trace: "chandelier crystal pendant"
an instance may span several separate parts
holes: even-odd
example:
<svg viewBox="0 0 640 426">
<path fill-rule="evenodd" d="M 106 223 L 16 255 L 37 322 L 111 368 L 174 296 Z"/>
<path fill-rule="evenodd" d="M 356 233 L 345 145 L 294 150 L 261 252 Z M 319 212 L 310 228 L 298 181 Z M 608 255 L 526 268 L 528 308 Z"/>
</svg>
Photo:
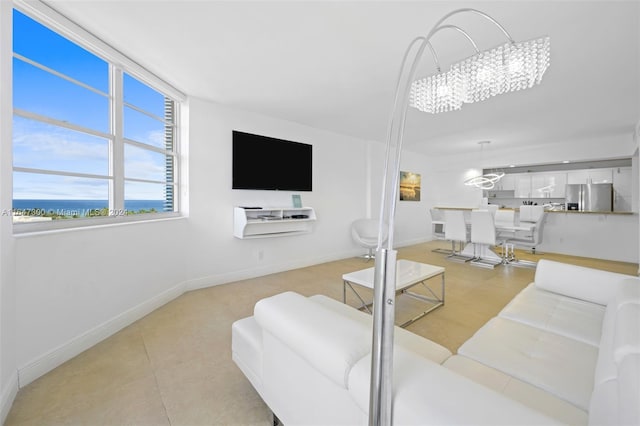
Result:
<svg viewBox="0 0 640 426">
<path fill-rule="evenodd" d="M 449 71 L 440 73 L 414 81 L 410 88 L 409 105 L 421 111 L 434 114 L 460 109 L 463 103 L 472 103 L 482 101 L 494 96 L 533 87 L 541 82 L 543 76 L 550 63 L 550 37 L 542 37 L 522 42 L 509 42 L 489 50 L 478 52 L 474 55 L 452 65 Z"/>
<path fill-rule="evenodd" d="M 464 95 L 461 74 L 459 69 L 452 69 L 445 73 L 440 73 L 414 81 L 412 85 L 409 99 L 410 105 L 422 111 L 432 113 L 446 112 L 459 109 L 462 107 Z"/>
</svg>

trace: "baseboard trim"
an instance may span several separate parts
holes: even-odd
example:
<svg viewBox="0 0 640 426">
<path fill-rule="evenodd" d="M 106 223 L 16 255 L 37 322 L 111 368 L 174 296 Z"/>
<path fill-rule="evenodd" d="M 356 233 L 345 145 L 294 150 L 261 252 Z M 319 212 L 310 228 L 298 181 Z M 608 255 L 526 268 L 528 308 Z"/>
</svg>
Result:
<svg viewBox="0 0 640 426">
<path fill-rule="evenodd" d="M 17 394 L 19 386 L 18 385 L 18 377 L 17 372 L 14 372 L 10 378 L 8 383 L 2 390 L 0 397 L 0 424 L 4 424 Z"/>
<path fill-rule="evenodd" d="M 195 290 L 295 269 L 357 256 L 361 254 L 362 249 L 356 249 L 315 258 L 259 267 L 204 277 L 183 282 L 95 327 L 29 362 L 17 370 L 16 390 L 23 387 L 67 361 L 167 303 L 178 297 L 187 291 Z M 397 244 L 401 246 L 414 244 L 414 241 Z"/>
<path fill-rule="evenodd" d="M 89 330 L 30 362 L 17 370 L 17 383 L 19 388 L 23 387 L 67 361 L 112 335 L 155 310 L 185 293 L 185 283 L 181 283 L 144 302 Z"/>
<path fill-rule="evenodd" d="M 310 266 L 357 256 L 361 254 L 361 250 L 338 253 L 328 256 L 324 256 L 316 258 L 260 267 L 231 272 L 223 274 L 213 275 L 190 280 L 185 283 L 185 291 L 191 291 L 248 279 Z"/>
</svg>

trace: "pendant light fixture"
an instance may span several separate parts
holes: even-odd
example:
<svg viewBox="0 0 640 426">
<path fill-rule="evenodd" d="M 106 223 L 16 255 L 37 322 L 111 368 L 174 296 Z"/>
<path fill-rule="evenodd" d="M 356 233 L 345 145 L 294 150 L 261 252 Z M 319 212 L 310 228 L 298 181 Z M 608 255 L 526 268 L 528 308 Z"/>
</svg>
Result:
<svg viewBox="0 0 640 426">
<path fill-rule="evenodd" d="M 467 179 L 464 183 L 468 186 L 474 186 L 484 190 L 489 190 L 494 188 L 496 183 L 505 175 L 505 172 L 497 172 L 487 173 Z M 481 164 L 484 165 L 483 161 L 484 157 L 483 154 L 484 146 L 490 144 L 491 141 L 486 140 L 484 141 L 479 141 L 478 143 L 481 147 Z"/>
</svg>

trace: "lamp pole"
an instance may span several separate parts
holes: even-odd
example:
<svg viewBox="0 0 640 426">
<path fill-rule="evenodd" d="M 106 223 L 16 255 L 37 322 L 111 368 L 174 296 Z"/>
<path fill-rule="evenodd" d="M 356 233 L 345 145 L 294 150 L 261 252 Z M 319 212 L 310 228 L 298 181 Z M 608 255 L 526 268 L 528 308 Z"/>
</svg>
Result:
<svg viewBox="0 0 640 426">
<path fill-rule="evenodd" d="M 394 222 L 398 193 L 402 144 L 412 82 L 414 81 L 417 67 L 423 55 L 425 48 L 429 47 L 439 73 L 440 67 L 436 53 L 430 42 L 434 34 L 443 29 L 453 29 L 463 34 L 471 43 L 476 52 L 479 53 L 474 40 L 460 28 L 452 25 L 441 25 L 445 20 L 454 15 L 467 12 L 477 14 L 490 21 L 502 31 L 512 46 L 516 44 L 504 28 L 494 19 L 482 12 L 472 8 L 464 8 L 455 10 L 443 16 L 433 27 L 425 37 L 417 37 L 408 46 L 402 60 L 397 81 L 393 105 L 386 136 L 386 150 L 380 214 L 380 224 L 376 253 L 374 281 L 373 330 L 369 414 L 369 426 L 391 425 L 393 417 L 392 408 L 393 370 L 393 346 L 394 334 L 397 251 L 393 249 L 394 235 Z M 535 76 L 538 83 L 546 66 Z M 522 87 L 518 86 L 507 90 L 518 90 Z"/>
</svg>

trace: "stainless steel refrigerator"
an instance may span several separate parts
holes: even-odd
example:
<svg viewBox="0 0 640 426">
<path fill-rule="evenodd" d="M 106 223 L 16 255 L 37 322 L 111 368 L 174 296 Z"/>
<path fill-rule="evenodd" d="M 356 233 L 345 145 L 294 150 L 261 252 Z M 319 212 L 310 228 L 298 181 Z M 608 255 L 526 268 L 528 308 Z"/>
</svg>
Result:
<svg viewBox="0 0 640 426">
<path fill-rule="evenodd" d="M 599 184 L 566 184 L 566 209 L 569 210 L 599 212 L 611 212 L 613 208 L 613 188 L 611 183 L 603 183 Z"/>
</svg>

